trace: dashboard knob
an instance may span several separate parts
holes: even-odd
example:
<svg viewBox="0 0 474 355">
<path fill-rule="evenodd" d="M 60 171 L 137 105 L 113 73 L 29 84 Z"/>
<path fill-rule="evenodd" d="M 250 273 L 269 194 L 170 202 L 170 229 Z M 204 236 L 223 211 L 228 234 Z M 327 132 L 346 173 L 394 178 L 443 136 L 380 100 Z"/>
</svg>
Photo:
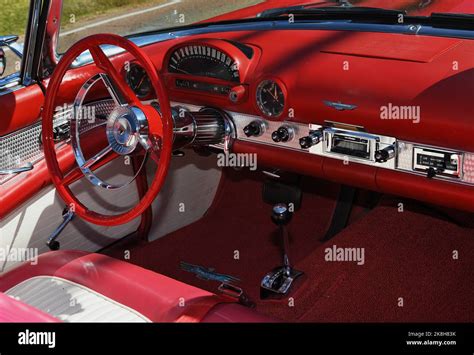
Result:
<svg viewBox="0 0 474 355">
<path fill-rule="evenodd" d="M 322 132 L 319 130 L 315 131 L 310 131 L 310 134 L 299 139 L 299 143 L 302 149 L 308 149 L 317 144 L 321 141 L 322 137 Z"/>
<path fill-rule="evenodd" d="M 390 145 L 384 148 L 385 149 L 377 150 L 375 153 L 375 161 L 378 162 L 385 162 L 395 157 L 395 147 L 394 145 Z"/>
<path fill-rule="evenodd" d="M 272 133 L 272 140 L 275 142 L 287 142 L 292 140 L 294 135 L 294 131 L 292 127 L 286 126 L 282 126 Z"/>
<path fill-rule="evenodd" d="M 431 179 L 435 177 L 437 174 L 438 173 L 437 170 L 432 167 L 429 167 L 427 171 L 427 178 Z"/>
<path fill-rule="evenodd" d="M 246 94 L 246 90 L 245 86 L 241 85 L 240 85 L 233 87 L 229 93 L 229 100 L 233 103 L 237 103 L 241 102 L 244 98 Z"/>
<path fill-rule="evenodd" d="M 265 131 L 265 123 L 262 121 L 256 120 L 251 122 L 243 128 L 243 130 L 244 134 L 248 137 L 253 137 L 251 136 L 257 137 L 262 135 Z"/>
</svg>

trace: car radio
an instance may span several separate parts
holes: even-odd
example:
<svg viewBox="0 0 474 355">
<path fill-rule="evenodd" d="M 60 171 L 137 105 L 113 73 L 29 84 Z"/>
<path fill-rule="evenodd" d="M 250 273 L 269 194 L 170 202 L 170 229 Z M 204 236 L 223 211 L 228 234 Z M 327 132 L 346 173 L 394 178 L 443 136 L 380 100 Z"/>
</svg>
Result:
<svg viewBox="0 0 474 355">
<path fill-rule="evenodd" d="M 379 137 L 362 132 L 341 130 L 330 128 L 324 129 L 324 140 L 325 144 L 324 148 L 325 152 L 348 156 L 371 161 L 375 161 L 375 153 L 378 149 Z"/>
<path fill-rule="evenodd" d="M 413 151 L 413 169 L 416 171 L 426 172 L 431 178 L 435 175 L 442 175 L 457 178 L 461 178 L 462 154 L 457 152 L 435 149 L 424 147 L 414 146 Z"/>
</svg>

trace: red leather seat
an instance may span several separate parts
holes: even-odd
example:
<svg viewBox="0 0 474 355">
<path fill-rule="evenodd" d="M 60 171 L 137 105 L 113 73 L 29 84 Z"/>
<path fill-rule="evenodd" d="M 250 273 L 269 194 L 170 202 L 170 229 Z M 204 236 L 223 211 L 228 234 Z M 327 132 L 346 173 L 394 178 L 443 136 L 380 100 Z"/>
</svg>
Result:
<svg viewBox="0 0 474 355">
<path fill-rule="evenodd" d="M 64 321 L 126 321 L 177 322 L 271 322 L 276 320 L 258 314 L 252 310 L 208 292 L 126 262 L 98 254 L 75 251 L 57 251 L 46 253 L 40 256 L 36 265 L 25 263 L 1 276 L 0 281 L 0 296 L 0 314 L 6 314 L 0 321 L 49 321 L 53 320 Z M 16 301 L 5 295 L 12 296 L 20 300 Z M 8 315 L 2 309 L 9 309 Z M 21 318 L 25 312 L 30 315 Z M 16 311 L 17 317 L 12 316 Z"/>
<path fill-rule="evenodd" d="M 59 320 L 43 312 L 20 301 L 6 295 L 0 292 L 0 322 L 28 323 L 46 323 L 57 322 Z"/>
</svg>

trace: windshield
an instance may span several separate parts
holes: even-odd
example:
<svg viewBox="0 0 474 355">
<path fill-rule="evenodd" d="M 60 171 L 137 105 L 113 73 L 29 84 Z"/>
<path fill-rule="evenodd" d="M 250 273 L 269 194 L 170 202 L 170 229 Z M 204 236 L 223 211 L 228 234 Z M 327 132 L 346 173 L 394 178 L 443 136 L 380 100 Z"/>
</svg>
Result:
<svg viewBox="0 0 474 355">
<path fill-rule="evenodd" d="M 441 1 L 429 0 L 339 0 L 313 1 L 289 0 L 126 0 L 63 0 L 63 6 L 60 37 L 58 45 L 58 52 L 64 52 L 75 42 L 89 35 L 99 33 L 114 33 L 124 36 L 137 33 L 187 25 L 210 19 L 221 20 L 241 19 L 247 17 L 254 17 L 259 13 L 270 9 L 302 5 L 310 7 L 345 6 L 381 8 L 405 11 L 411 15 L 428 16 L 435 12 L 440 13 L 474 13 L 474 0 L 445 0 Z M 236 11 L 244 8 L 248 8 L 242 11 Z"/>
<path fill-rule="evenodd" d="M 171 27 L 188 25 L 263 2 L 258 0 L 121 0 L 63 0 L 63 4 L 60 36 L 58 46 L 58 52 L 63 53 L 74 43 L 87 36 L 99 33 L 114 33 L 124 36 L 137 33 Z"/>
<path fill-rule="evenodd" d="M 58 52 L 63 53 L 75 42 L 89 35 L 99 33 L 114 33 L 124 36 L 137 33 L 187 25 L 207 20 L 232 20 L 246 18 L 254 18 L 257 14 L 272 9 L 303 5 L 309 8 L 314 7 L 342 6 L 351 7 L 370 7 L 406 11 L 409 15 L 428 16 L 434 13 L 474 13 L 474 0 L 336 0 L 314 1 L 287 0 L 123 0 L 63 0 L 63 7 Z"/>
</svg>

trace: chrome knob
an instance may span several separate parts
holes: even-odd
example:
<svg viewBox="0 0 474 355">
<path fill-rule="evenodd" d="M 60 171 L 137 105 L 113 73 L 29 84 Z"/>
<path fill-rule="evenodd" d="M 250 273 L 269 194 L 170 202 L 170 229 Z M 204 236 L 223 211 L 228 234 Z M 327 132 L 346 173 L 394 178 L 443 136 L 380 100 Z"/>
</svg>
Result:
<svg viewBox="0 0 474 355">
<path fill-rule="evenodd" d="M 385 162 L 395 157 L 395 147 L 394 145 L 390 145 L 384 148 L 385 149 L 377 150 L 375 153 L 375 161 L 378 162 Z"/>
<path fill-rule="evenodd" d="M 290 222 L 292 215 L 287 205 L 283 203 L 279 203 L 275 205 L 274 204 L 272 211 L 272 221 L 279 226 L 282 226 L 287 224 Z"/>
<path fill-rule="evenodd" d="M 282 126 L 272 133 L 272 140 L 275 142 L 288 142 L 292 140 L 294 136 L 294 130 L 292 127 L 288 126 L 284 125 L 286 126 Z"/>
<path fill-rule="evenodd" d="M 258 120 L 254 120 L 244 127 L 243 130 L 244 134 L 248 137 L 254 136 L 255 137 L 261 136 L 265 131 L 265 123 L 262 121 Z"/>
<path fill-rule="evenodd" d="M 316 131 L 310 131 L 309 135 L 303 137 L 299 139 L 299 143 L 302 149 L 308 149 L 317 144 L 322 140 L 322 131 L 318 130 Z"/>
</svg>

